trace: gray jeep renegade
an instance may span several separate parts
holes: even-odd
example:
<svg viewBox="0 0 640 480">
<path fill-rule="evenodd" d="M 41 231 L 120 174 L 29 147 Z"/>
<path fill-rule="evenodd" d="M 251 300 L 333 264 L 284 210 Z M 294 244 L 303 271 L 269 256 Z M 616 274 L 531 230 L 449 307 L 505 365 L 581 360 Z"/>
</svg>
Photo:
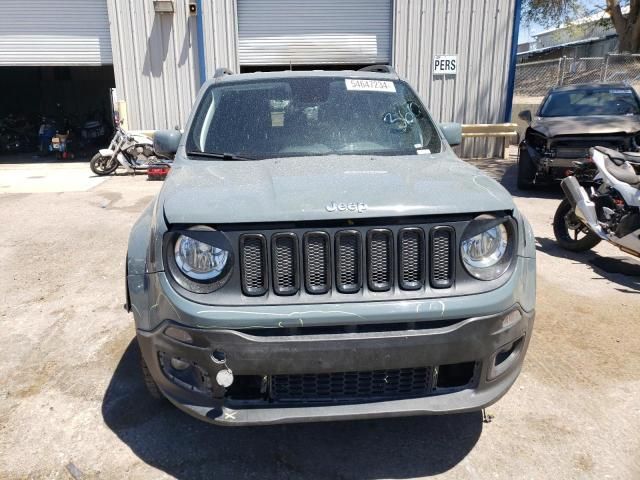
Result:
<svg viewBox="0 0 640 480">
<path fill-rule="evenodd" d="M 166 131 L 156 133 L 155 149 L 176 159 L 161 191 L 131 230 L 126 264 L 127 308 L 134 314 L 145 382 L 154 396 L 165 397 L 186 412 L 201 419 L 224 425 L 268 424 L 475 411 L 497 401 L 517 379 L 532 332 L 535 302 L 535 245 L 532 230 L 503 186 L 456 157 L 450 146 L 460 142 L 461 125 L 435 123 L 412 88 L 391 71 L 363 71 L 232 74 L 224 69 L 202 87 L 184 132 Z"/>
</svg>

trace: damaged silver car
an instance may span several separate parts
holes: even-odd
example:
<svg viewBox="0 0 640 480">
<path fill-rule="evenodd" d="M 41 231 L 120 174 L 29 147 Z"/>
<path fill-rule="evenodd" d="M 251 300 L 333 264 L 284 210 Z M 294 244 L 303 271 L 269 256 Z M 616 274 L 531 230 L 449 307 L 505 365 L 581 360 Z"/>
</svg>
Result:
<svg viewBox="0 0 640 480">
<path fill-rule="evenodd" d="M 605 147 L 624 152 L 638 151 L 640 142 L 640 101 L 634 89 L 626 84 L 582 84 L 553 88 L 546 94 L 534 118 L 529 110 L 520 112 L 519 117 L 529 123 L 525 136 L 519 147 L 517 183 L 520 189 L 531 189 L 537 184 L 558 181 L 574 173 L 574 162 L 588 160 L 590 148 L 597 146 Z"/>
</svg>

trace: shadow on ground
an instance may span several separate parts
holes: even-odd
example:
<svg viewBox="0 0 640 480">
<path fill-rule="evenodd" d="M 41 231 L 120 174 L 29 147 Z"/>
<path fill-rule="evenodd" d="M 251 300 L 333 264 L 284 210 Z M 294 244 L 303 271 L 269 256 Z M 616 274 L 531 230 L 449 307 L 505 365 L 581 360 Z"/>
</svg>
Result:
<svg viewBox="0 0 640 480">
<path fill-rule="evenodd" d="M 465 159 L 465 161 L 473 165 L 503 185 L 514 197 L 527 198 L 537 198 L 560 199 L 564 196 L 559 184 L 544 184 L 536 185 L 532 190 L 520 190 L 517 186 L 517 157 L 511 154 L 508 159 L 498 158 Z"/>
<path fill-rule="evenodd" d="M 614 283 L 620 285 L 619 291 L 630 293 L 640 293 L 640 262 L 632 257 L 625 255 L 618 257 L 603 257 L 593 251 L 589 251 L 580 253 L 571 252 L 560 248 L 555 240 L 541 237 L 536 237 L 536 249 L 552 256 L 569 259 L 579 263 L 583 263 L 589 265 L 597 275 Z"/>
<path fill-rule="evenodd" d="M 192 418 L 165 402 L 156 404 L 147 394 L 139 371 L 137 343 L 134 338 L 123 354 L 103 399 L 102 412 L 105 423 L 142 461 L 177 478 L 297 478 L 409 478 L 434 475 L 447 471 L 462 461 L 477 442 L 482 430 L 482 412 L 468 414 L 361 421 L 255 427 L 217 427 Z"/>
<path fill-rule="evenodd" d="M 76 153 L 73 159 L 69 158 L 65 159 L 58 159 L 55 154 L 42 154 L 38 152 L 21 152 L 19 153 L 4 154 L 0 155 L 0 164 L 33 164 L 37 163 L 42 164 L 54 164 L 77 163 L 88 163 L 90 160 L 92 155 L 88 153 Z"/>
</svg>

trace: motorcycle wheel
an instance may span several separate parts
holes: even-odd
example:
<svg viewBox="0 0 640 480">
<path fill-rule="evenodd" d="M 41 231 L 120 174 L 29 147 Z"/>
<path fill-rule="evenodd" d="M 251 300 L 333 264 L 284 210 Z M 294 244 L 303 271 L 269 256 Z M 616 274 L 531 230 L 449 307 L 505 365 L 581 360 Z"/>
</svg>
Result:
<svg viewBox="0 0 640 480">
<path fill-rule="evenodd" d="M 103 176 L 108 175 L 112 173 L 116 170 L 118 166 L 118 162 L 112 157 L 105 157 L 98 153 L 94 155 L 90 162 L 90 167 L 93 173 L 99 176 Z"/>
<path fill-rule="evenodd" d="M 575 252 L 582 252 L 591 249 L 602 240 L 577 218 L 569 201 L 565 197 L 558 207 L 555 214 L 553 224 L 554 234 L 559 245 L 564 249 Z"/>
</svg>

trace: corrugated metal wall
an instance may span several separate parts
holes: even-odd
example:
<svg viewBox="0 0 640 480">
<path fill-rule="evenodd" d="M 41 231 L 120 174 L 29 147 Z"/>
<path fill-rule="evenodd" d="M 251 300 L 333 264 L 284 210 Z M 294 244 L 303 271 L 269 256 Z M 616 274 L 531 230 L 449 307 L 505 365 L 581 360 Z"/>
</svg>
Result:
<svg viewBox="0 0 640 480">
<path fill-rule="evenodd" d="M 515 0 L 394 0 L 393 62 L 398 72 L 417 88 L 435 118 L 440 121 L 456 121 L 462 123 L 495 123 L 503 121 L 510 56 L 510 48 Z M 130 128 L 169 128 L 184 124 L 198 89 L 198 76 L 196 18 L 188 15 L 188 0 L 175 0 L 175 14 L 155 14 L 152 0 L 108 0 L 116 81 L 119 98 L 127 101 Z M 207 76 L 212 76 L 215 68 L 224 66 L 239 72 L 237 12 L 236 0 L 202 0 Z M 457 76 L 433 76 L 432 59 L 435 54 L 457 54 L 459 66 Z M 464 143 L 463 155 L 485 154 L 488 149 L 495 154 L 495 141 L 477 140 Z"/>
<path fill-rule="evenodd" d="M 62 3 L 49 0 L 0 0 L 0 66 L 94 66 L 112 64 L 111 48 L 106 0 L 66 0 Z"/>
<path fill-rule="evenodd" d="M 235 72 L 239 72 L 239 65 L 237 51 L 237 25 L 236 0 L 203 0 L 203 18 L 205 37 L 206 60 L 208 77 L 212 77 L 217 67 L 227 67 Z"/>
<path fill-rule="evenodd" d="M 443 122 L 453 121 L 463 123 L 501 123 L 504 118 L 515 0 L 395 0 L 394 65 L 400 75 L 407 79 L 418 91 L 436 120 Z M 438 54 L 458 54 L 458 75 L 432 75 L 433 56 Z M 483 155 L 487 152 L 497 155 L 496 140 L 469 140 L 464 143 L 462 150 L 464 156 Z"/>
<path fill-rule="evenodd" d="M 199 74 L 196 17 L 188 15 L 188 0 L 174 0 L 175 12 L 171 14 L 154 13 L 152 0 L 108 0 L 115 77 L 118 98 L 127 102 L 129 129 L 159 129 L 183 126 L 189 114 L 199 87 Z M 203 19 L 205 35 L 205 56 L 208 76 L 212 76 L 216 67 L 227 66 L 237 69 L 236 53 L 235 0 L 203 0 Z"/>
</svg>

